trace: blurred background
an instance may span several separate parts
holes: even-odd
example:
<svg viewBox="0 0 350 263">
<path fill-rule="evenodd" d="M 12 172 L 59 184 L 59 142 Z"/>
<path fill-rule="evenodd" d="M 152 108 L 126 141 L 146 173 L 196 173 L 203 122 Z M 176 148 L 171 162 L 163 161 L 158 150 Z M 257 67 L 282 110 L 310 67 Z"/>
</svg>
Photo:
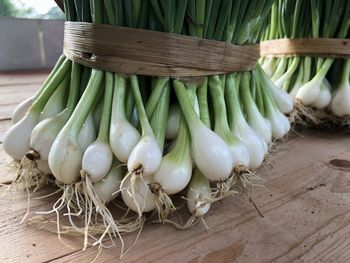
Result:
<svg viewBox="0 0 350 263">
<path fill-rule="evenodd" d="M 51 69 L 62 52 L 63 44 L 64 18 L 64 14 L 56 4 L 54 0 L 0 0 L 0 71 L 26 70 Z"/>
</svg>

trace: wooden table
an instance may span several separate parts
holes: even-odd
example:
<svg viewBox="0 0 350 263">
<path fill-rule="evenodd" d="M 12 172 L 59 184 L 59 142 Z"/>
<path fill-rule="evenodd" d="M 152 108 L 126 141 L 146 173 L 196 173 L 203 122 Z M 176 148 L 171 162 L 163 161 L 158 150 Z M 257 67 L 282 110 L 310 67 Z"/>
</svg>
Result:
<svg viewBox="0 0 350 263">
<path fill-rule="evenodd" d="M 291 136 L 287 142 L 279 147 L 279 152 L 273 155 L 260 171 L 266 188 L 255 186 L 252 196 L 265 216 L 260 218 L 250 202 L 245 198 L 231 197 L 213 205 L 205 220 L 211 229 L 208 233 L 202 224 L 185 231 L 180 231 L 166 225 L 147 225 L 134 248 L 123 258 L 123 262 L 291 262 L 350 262 L 350 137 L 346 135 L 315 132 L 309 132 L 298 136 Z M 89 247 L 85 252 L 81 252 L 81 239 L 65 239 L 71 248 L 65 246 L 57 240 L 56 235 L 29 225 L 19 223 L 26 210 L 26 197 L 24 193 L 5 192 L 7 186 L 1 186 L 0 212 L 0 262 L 87 262 L 95 257 L 96 249 Z M 0 143 L 3 140 L 4 131 L 10 126 L 10 115 L 15 105 L 33 93 L 44 79 L 47 74 L 38 73 L 34 74 L 0 74 Z M 8 159 L 4 153 L 0 144 L 0 183 L 8 183 L 13 176 L 7 163 Z M 103 251 L 96 262 L 109 262 L 119 258 L 119 249 L 115 248 Z M 49 208 L 44 200 L 33 200 L 33 210 L 44 210 Z M 135 236 L 130 234 L 125 241 L 130 244 Z"/>
</svg>

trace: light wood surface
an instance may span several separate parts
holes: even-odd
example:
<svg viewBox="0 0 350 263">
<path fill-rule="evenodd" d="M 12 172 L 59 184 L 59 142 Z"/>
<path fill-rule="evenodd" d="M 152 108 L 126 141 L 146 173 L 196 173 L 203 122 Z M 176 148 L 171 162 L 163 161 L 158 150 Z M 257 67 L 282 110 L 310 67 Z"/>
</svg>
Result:
<svg viewBox="0 0 350 263">
<path fill-rule="evenodd" d="M 47 73 L 40 72 L 36 73 L 23 72 L 21 73 L 9 72 L 7 73 L 0 73 L 0 120 L 10 119 L 12 112 L 14 108 L 18 103 L 34 94 L 42 82 L 46 79 Z M 1 136 L 0 139 L 1 142 Z"/>
<path fill-rule="evenodd" d="M 331 134 L 323 132 L 307 132 L 301 136 L 291 135 L 286 143 L 279 146 L 279 151 L 271 157 L 260 171 L 264 186 L 255 186 L 251 195 L 263 213 L 265 218 L 259 217 L 255 209 L 246 197 L 231 197 L 213 205 L 205 220 L 211 229 L 208 233 L 204 226 L 199 224 L 185 231 L 180 231 L 166 225 L 146 225 L 137 243 L 129 253 L 123 258 L 121 262 L 350 262 L 350 184 L 350 136 L 343 134 Z M 19 224 L 26 211 L 26 195 L 22 192 L 6 191 L 7 186 L 0 186 L 0 236 L 0 262 L 90 262 L 96 254 L 96 248 L 89 247 L 85 252 L 80 251 L 82 243 L 80 238 L 63 239 L 72 247 L 70 248 L 59 242 L 56 235 L 29 224 Z M 3 76 L 0 74 L 0 101 L 6 89 L 14 88 L 6 93 L 13 102 L 12 108 L 25 97 L 19 95 L 25 92 L 30 95 L 40 84 L 31 82 L 39 76 L 27 76 L 28 85 L 1 85 Z M 1 143 L 4 130 L 10 125 L 9 114 L 6 120 L 0 120 L 0 183 L 8 183 L 13 177 L 8 159 L 3 151 Z M 119 260 L 119 248 L 105 249 L 96 262 L 109 262 Z M 55 197 L 47 200 L 32 200 L 32 211 L 42 211 L 49 210 Z M 125 242 L 130 245 L 136 236 L 131 234 L 125 237 Z M 43 195 L 52 189 L 45 188 L 37 195 Z"/>
</svg>

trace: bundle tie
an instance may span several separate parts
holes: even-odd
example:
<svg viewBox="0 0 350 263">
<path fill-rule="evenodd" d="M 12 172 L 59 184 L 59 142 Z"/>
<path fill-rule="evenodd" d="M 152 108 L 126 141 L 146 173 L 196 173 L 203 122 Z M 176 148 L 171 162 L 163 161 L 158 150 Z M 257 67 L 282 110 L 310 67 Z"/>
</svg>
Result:
<svg viewBox="0 0 350 263">
<path fill-rule="evenodd" d="M 350 58 L 350 39 L 324 38 L 309 38 L 289 39 L 277 39 L 260 42 L 260 53 L 262 57 L 281 57 L 304 56 L 318 57 L 335 58 L 344 58 L 342 59 Z"/>
<path fill-rule="evenodd" d="M 247 71 L 254 69 L 260 56 L 259 48 L 259 44 L 242 46 L 234 45 L 229 43 L 169 33 L 125 27 L 79 22 L 65 22 L 64 43 L 64 53 L 66 57 L 75 62 L 93 68 L 101 70 L 126 74 L 134 74 L 156 76 L 181 77 L 191 77 L 222 74 L 230 72 Z"/>
</svg>

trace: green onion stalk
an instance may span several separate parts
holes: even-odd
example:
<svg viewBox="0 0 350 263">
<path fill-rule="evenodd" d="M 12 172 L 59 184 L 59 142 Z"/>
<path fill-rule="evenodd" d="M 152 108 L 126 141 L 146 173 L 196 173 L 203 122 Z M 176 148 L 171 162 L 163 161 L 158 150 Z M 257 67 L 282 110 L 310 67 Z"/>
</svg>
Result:
<svg viewBox="0 0 350 263">
<path fill-rule="evenodd" d="M 231 190 L 247 184 L 249 176 L 242 176 L 242 171 L 253 170 L 260 166 L 273 140 L 284 136 L 289 131 L 289 123 L 282 113 L 291 111 L 291 103 L 287 94 L 278 90 L 267 78 L 263 73 L 258 74 L 259 67 L 251 72 L 243 73 L 230 73 L 218 76 L 210 76 L 197 86 L 197 93 L 200 117 L 195 115 L 193 109 L 191 114 L 186 112 L 190 109 L 180 97 L 185 96 L 177 83 L 174 87 L 180 105 L 184 113 L 190 131 L 192 154 L 196 165 L 203 175 L 213 182 L 217 182 L 218 196 L 224 196 L 226 192 L 236 192 Z M 240 45 L 256 43 L 264 22 L 270 11 L 272 1 L 190 1 L 188 7 L 189 20 L 188 27 L 189 35 L 227 42 Z M 260 109 L 257 104 L 256 99 L 264 100 L 273 105 L 271 110 L 265 112 L 265 106 L 260 103 Z M 209 149 L 204 142 L 212 141 L 216 145 L 221 147 Z M 260 97 L 255 96 L 258 90 Z M 217 167 L 220 162 L 220 169 Z"/>
<path fill-rule="evenodd" d="M 343 123 L 350 113 L 350 108 L 347 95 L 349 92 L 349 64 L 348 59 L 336 59 L 328 57 L 292 56 L 294 57 L 265 57 L 260 60 L 261 67 L 270 78 L 276 86 L 290 94 L 294 101 L 295 107 L 295 112 L 291 114 L 292 120 L 298 124 L 309 125 L 321 125 L 335 124 L 338 122 Z M 350 5 L 349 1 L 341 0 L 331 1 L 321 0 L 303 1 L 279 0 L 274 2 L 270 17 L 270 26 L 261 34 L 262 40 L 281 39 L 286 38 L 290 39 L 305 38 L 337 38 L 341 39 L 349 37 L 350 17 Z"/>
<path fill-rule="evenodd" d="M 149 188 L 154 195 L 160 222 L 164 222 L 170 213 L 176 210 L 169 195 L 177 194 L 187 186 L 190 180 L 192 172 L 192 164 L 189 143 L 189 135 L 186 124 L 183 119 L 180 113 L 177 122 L 177 129 L 174 134 L 173 139 L 175 139 L 174 146 L 168 153 L 164 155 L 159 166 L 152 176 L 152 182 Z M 151 116 L 151 125 L 154 131 L 161 149 L 163 149 L 168 123 L 168 116 L 170 99 L 171 83 L 168 78 L 160 78 L 156 77 L 152 79 L 153 85 L 151 93 L 146 105 L 147 116 Z M 166 5 L 162 5 L 160 0 L 151 0 L 151 9 L 150 15 L 153 22 L 150 26 L 151 30 L 160 30 L 164 32 L 180 34 L 183 28 L 188 1 L 184 0 L 177 1 L 173 0 L 167 2 Z M 156 101 L 158 106 L 153 106 Z"/>
<path fill-rule="evenodd" d="M 283 114 L 291 110 L 291 101 L 285 92 L 278 90 L 261 70 L 257 69 L 252 72 L 244 74 L 238 73 L 206 77 L 200 81 L 175 79 L 172 84 L 184 118 L 187 124 L 191 142 L 191 151 L 194 162 L 204 179 L 195 181 L 202 181 L 204 185 L 205 180 L 216 182 L 220 185 L 227 183 L 225 188 L 221 187 L 218 192 L 221 197 L 226 192 L 236 192 L 231 190 L 247 184 L 248 178 L 231 175 L 247 169 L 255 169 L 261 165 L 272 139 L 281 138 L 289 131 L 289 122 Z M 263 24 L 269 13 L 273 1 L 254 1 L 250 3 L 246 1 L 188 1 L 187 8 L 187 16 L 180 33 L 196 37 L 225 41 L 237 44 L 255 43 L 262 28 Z M 177 16 L 167 12 L 170 7 L 159 1 L 152 1 L 152 7 L 159 20 L 165 24 L 172 18 Z M 189 94 L 190 90 L 195 90 L 195 105 L 198 105 L 198 111 L 192 106 Z M 208 143 L 216 146 L 211 149 L 207 147 Z"/>
<path fill-rule="evenodd" d="M 122 230 L 106 205 L 116 197 L 115 193 L 119 191 L 121 183 L 125 173 L 125 168 L 120 157 L 113 152 L 115 140 L 111 139 L 118 136 L 122 131 L 127 132 L 126 128 L 132 127 L 128 140 L 127 133 L 123 136 L 127 143 L 137 143 L 140 136 L 137 130 L 126 119 L 124 104 L 125 96 L 125 85 L 126 79 L 121 75 L 95 69 L 89 70 L 84 69 L 83 74 L 77 75 L 82 77 L 87 76 L 85 80 L 86 86 L 82 85 L 80 89 L 82 91 L 80 99 L 71 116 L 55 140 L 49 152 L 49 165 L 55 177 L 63 191 L 59 207 L 54 207 L 53 211 L 57 211 L 66 205 L 68 211 L 67 215 L 70 223 L 69 230 L 81 232 L 84 236 L 83 251 L 87 246 L 91 238 L 96 241 L 92 244 L 103 248 L 104 237 L 117 238 L 123 243 L 120 233 L 124 231 L 129 232 L 133 230 L 133 226 L 129 224 Z M 96 24 L 109 23 L 117 24 L 117 18 L 110 17 L 114 7 L 112 1 L 91 1 L 90 5 L 85 1 L 76 0 L 75 4 L 78 16 L 84 21 L 88 21 L 90 12 L 92 22 Z M 74 219 L 78 215 L 84 219 L 84 228 L 78 227 Z M 94 113 L 97 117 L 97 137 L 90 133 L 95 130 Z M 124 149 L 119 150 L 119 153 L 124 150 L 130 146 L 126 145 Z M 87 8 L 91 11 L 84 13 Z"/>
<path fill-rule="evenodd" d="M 92 69 L 71 61 L 62 56 L 41 89 L 17 110 L 15 123 L 5 136 L 4 147 L 6 152 L 16 160 L 29 159 L 32 173 L 24 172 L 23 164 L 19 178 L 26 183 L 28 188 L 38 181 L 37 169 L 40 163 L 46 170 L 40 181 L 42 185 L 51 173 L 61 194 L 51 210 L 42 214 L 56 213 L 58 236 L 61 229 L 84 235 L 83 250 L 90 244 L 104 247 L 104 238 L 119 239 L 122 244 L 122 255 L 124 248 L 122 233 L 141 230 L 148 215 L 154 211 L 159 216 L 159 222 L 171 224 L 179 228 L 187 228 L 202 220 L 213 202 L 231 194 L 249 191 L 254 176 L 252 172 L 261 165 L 275 139 L 283 138 L 290 128 L 289 122 L 284 115 L 292 109 L 292 101 L 286 92 L 278 88 L 259 66 L 248 72 L 229 72 L 225 74 L 195 78 L 183 78 L 131 75 Z M 131 0 L 107 0 L 101 1 L 65 0 L 65 12 L 68 20 L 137 28 L 172 33 L 242 45 L 256 44 L 264 31 L 273 1 L 223 0 Z M 191 217 L 184 225 L 170 220 L 176 209 L 172 198 L 183 191 Z M 112 201 L 118 197 L 118 201 L 131 215 L 120 217 L 115 215 Z M 290 64 L 286 59 L 278 69 L 279 75 Z M 61 225 L 62 210 L 67 210 L 63 215 L 68 221 L 68 225 Z M 24 131 L 26 136 L 16 135 Z"/>
<path fill-rule="evenodd" d="M 90 180 L 94 181 L 96 177 L 100 176 L 93 172 L 97 170 L 100 171 L 101 167 L 95 167 L 95 170 L 91 169 L 85 165 L 87 157 L 91 152 L 91 148 L 96 147 L 95 156 L 103 164 L 103 154 L 105 149 L 101 146 L 106 140 L 106 133 L 110 130 L 106 126 L 108 116 L 108 109 L 104 109 L 104 118 L 101 118 L 101 123 L 99 132 L 97 139 L 93 117 L 93 110 L 99 100 L 100 94 L 104 87 L 104 83 L 109 83 L 109 79 L 104 72 L 94 69 L 90 71 L 73 62 L 73 69 L 71 73 L 71 77 L 74 83 L 74 92 L 80 96 L 68 119 L 60 130 L 53 141 L 48 154 L 48 163 L 52 173 L 56 180 L 56 183 L 62 191 L 62 195 L 54 205 L 53 210 L 45 213 L 56 212 L 57 218 L 57 230 L 59 237 L 61 229 L 58 210 L 67 209 L 66 217 L 67 216 L 73 230 L 77 228 L 74 219 L 77 215 L 82 215 L 85 221 L 85 229 L 81 231 L 84 236 L 84 250 L 87 246 L 88 228 L 90 221 L 92 208 L 88 197 L 92 198 L 89 194 L 89 184 Z M 70 21 L 89 21 L 89 16 L 82 12 L 85 7 L 82 2 L 65 1 L 66 14 L 70 19 L 75 16 L 76 20 Z M 98 15 L 100 9 L 96 7 L 91 14 L 96 23 L 101 23 L 101 16 Z M 104 92 L 110 96 L 110 89 L 108 89 Z M 103 209 L 98 211 L 101 215 Z M 108 169 L 108 161 L 105 165 Z M 104 172 L 103 168 L 100 173 Z"/>
<path fill-rule="evenodd" d="M 30 204 L 30 194 L 29 189 L 31 188 L 35 191 L 48 183 L 49 179 L 50 170 L 47 159 L 49 145 L 54 138 L 53 134 L 59 129 L 66 120 L 69 114 L 67 109 L 63 110 L 66 106 L 72 108 L 76 99 L 70 78 L 70 73 L 72 69 L 72 63 L 63 55 L 61 55 L 53 69 L 38 91 L 31 97 L 20 103 L 15 109 L 12 115 L 12 120 L 13 124 L 5 134 L 3 144 L 5 152 L 19 165 L 14 180 L 10 186 L 26 190 L 28 195 L 27 212 L 23 219 L 28 215 Z"/>
</svg>

